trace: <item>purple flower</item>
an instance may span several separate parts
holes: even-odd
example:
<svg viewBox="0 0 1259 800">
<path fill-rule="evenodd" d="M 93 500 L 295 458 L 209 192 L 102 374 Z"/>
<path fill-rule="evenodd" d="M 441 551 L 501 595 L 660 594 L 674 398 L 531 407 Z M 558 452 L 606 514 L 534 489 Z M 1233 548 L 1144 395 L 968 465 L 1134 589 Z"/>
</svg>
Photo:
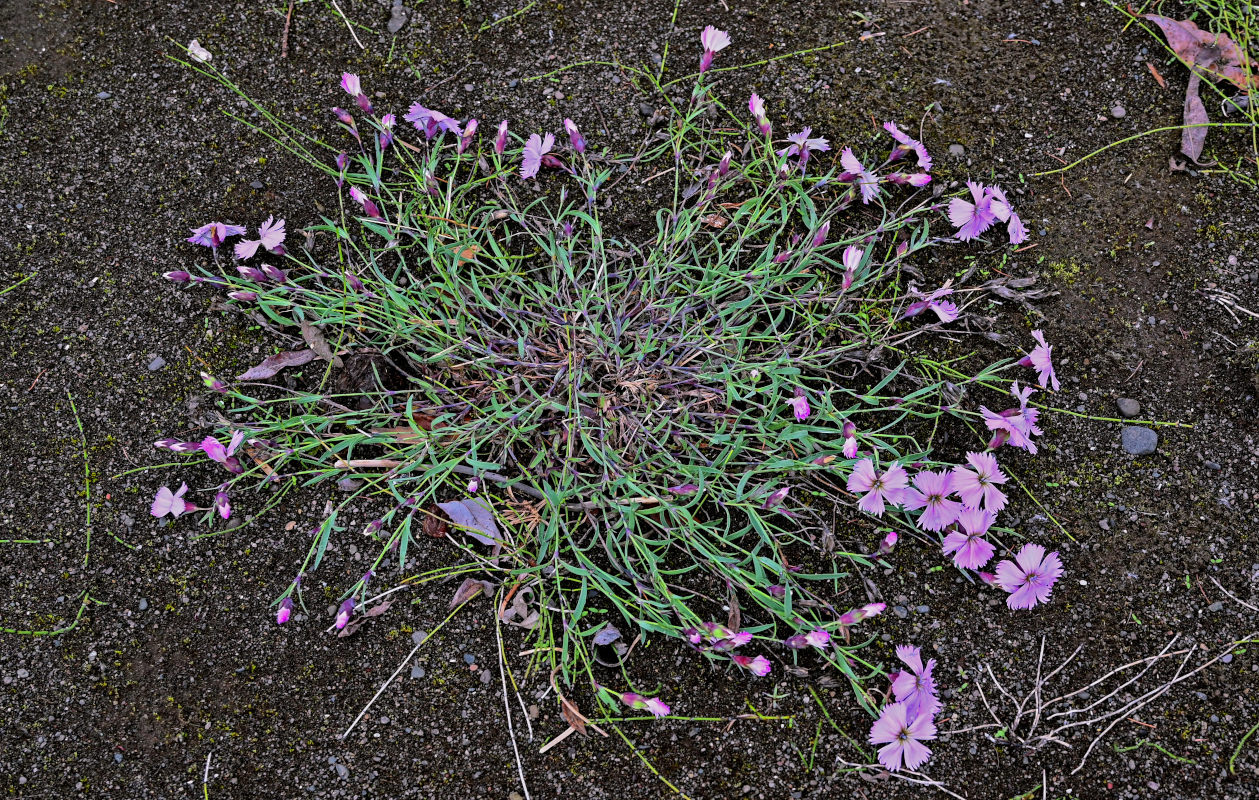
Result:
<svg viewBox="0 0 1259 800">
<path fill-rule="evenodd" d="M 922 471 L 913 476 L 914 488 L 907 490 L 903 496 L 904 507 L 908 509 L 924 509 L 918 520 L 918 525 L 921 529 L 937 532 L 941 531 L 955 520 L 961 509 L 961 503 L 947 498 L 953 492 L 951 474 L 946 472 Z"/>
<path fill-rule="evenodd" d="M 898 533 L 894 531 L 889 531 L 880 542 L 878 550 L 878 555 L 887 555 L 893 550 L 898 540 Z"/>
<path fill-rule="evenodd" d="M 580 154 L 584 153 L 586 146 L 586 141 L 575 123 L 571 119 L 565 118 L 563 122 L 563 127 L 569 138 L 570 144 L 575 151 Z"/>
<path fill-rule="evenodd" d="M 289 620 L 293 607 L 293 603 L 291 598 L 285 597 L 280 603 L 276 618 L 277 625 L 283 625 Z"/>
<path fill-rule="evenodd" d="M 860 608 L 848 610 L 841 615 L 839 620 L 840 624 L 846 627 L 857 624 L 868 618 L 874 617 L 886 609 L 885 603 L 870 603 Z"/>
<path fill-rule="evenodd" d="M 355 606 L 355 602 L 352 596 L 345 600 L 342 604 L 335 619 L 335 627 L 339 630 L 344 629 L 353 613 Z"/>
<path fill-rule="evenodd" d="M 1037 390 L 1030 387 L 1020 390 L 1016 380 L 1012 385 L 1012 393 L 1020 403 L 1020 407 L 1016 409 L 1008 409 L 996 414 L 982 405 L 980 409 L 988 429 L 998 433 L 998 439 L 1003 443 L 1008 440 L 1012 446 L 1025 449 L 1031 454 L 1037 454 L 1037 448 L 1031 437 L 1044 433 L 1036 424 L 1039 413 L 1037 409 L 1027 407 L 1029 396 Z"/>
<path fill-rule="evenodd" d="M 908 485 L 908 473 L 898 464 L 894 463 L 881 473 L 877 472 L 871 459 L 866 457 L 857 463 L 847 481 L 847 491 L 864 494 L 857 504 L 860 510 L 880 517 L 885 512 L 885 503 L 900 504 L 902 492 Z"/>
<path fill-rule="evenodd" d="M 699 70 L 702 74 L 708 70 L 716 53 L 730 45 L 731 41 L 728 33 L 717 29 L 710 25 L 705 27 L 701 34 L 701 43 L 704 49 L 704 53 L 701 60 Z"/>
<path fill-rule="evenodd" d="M 215 494 L 214 503 L 215 511 L 225 520 L 230 518 L 231 512 L 230 497 L 225 491 L 220 491 Z"/>
<path fill-rule="evenodd" d="M 806 421 L 810 415 L 811 410 L 807 398 L 803 389 L 796 388 L 795 392 L 795 396 L 788 401 L 793 409 L 794 415 L 797 421 Z"/>
<path fill-rule="evenodd" d="M 991 453 L 969 452 L 966 457 L 970 467 L 958 465 L 952 469 L 953 485 L 964 506 L 973 509 L 984 508 L 994 513 L 1004 508 L 1007 501 L 1006 495 L 998 489 L 996 485 L 1006 483 L 1008 479 L 1001 471 L 996 458 Z"/>
<path fill-rule="evenodd" d="M 697 485 L 688 483 L 672 487 L 668 487 L 667 491 L 676 495 L 689 495 L 696 492 L 700 489 Z"/>
<path fill-rule="evenodd" d="M 494 145 L 494 150 L 496 154 L 502 154 L 506 146 L 508 134 L 508 120 L 504 119 L 499 125 Z"/>
<path fill-rule="evenodd" d="M 172 493 L 168 487 L 164 486 L 159 488 L 151 505 L 151 514 L 156 517 L 161 518 L 169 513 L 173 517 L 178 517 L 192 508 L 183 498 L 188 489 L 187 483 L 181 483 L 179 489 Z"/>
<path fill-rule="evenodd" d="M 461 137 L 457 146 L 457 153 L 461 154 L 466 151 L 472 140 L 478 127 L 478 122 L 475 118 L 471 118 L 465 126 Z"/>
<path fill-rule="evenodd" d="M 194 452 L 200 449 L 200 442 L 185 442 L 178 440 L 167 438 L 154 442 L 155 447 L 163 449 L 168 449 L 176 453 L 183 453 Z"/>
<path fill-rule="evenodd" d="M 830 226 L 830 221 L 828 220 L 819 227 L 814 236 L 812 242 L 812 246 L 815 248 L 819 247 L 824 244 L 828 235 Z"/>
<path fill-rule="evenodd" d="M 355 120 L 350 113 L 338 107 L 334 107 L 332 111 L 342 125 L 347 131 L 353 135 L 357 141 L 360 137 Z"/>
<path fill-rule="evenodd" d="M 736 664 L 750 671 L 755 675 L 763 677 L 769 674 L 772 667 L 771 662 L 763 656 L 750 657 L 736 654 L 730 657 Z"/>
<path fill-rule="evenodd" d="M 1029 543 L 1024 545 L 1015 557 L 1015 561 L 1004 560 L 997 565 L 996 580 L 998 586 L 1011 594 L 1006 600 L 1010 609 L 1029 609 L 1040 603 L 1048 602 L 1054 585 L 1064 572 L 1062 564 L 1057 551 L 1046 554 L 1044 546 Z"/>
<path fill-rule="evenodd" d="M 341 76 L 341 86 L 346 93 L 352 96 L 356 96 L 362 92 L 359 76 L 346 72 Z"/>
<path fill-rule="evenodd" d="M 356 186 L 352 186 L 349 193 L 352 200 L 360 205 L 369 217 L 377 219 L 382 219 L 383 217 L 376 204 L 369 198 Z"/>
<path fill-rule="evenodd" d="M 439 131 L 450 131 L 460 135 L 460 128 L 457 120 L 451 118 L 440 112 L 426 108 L 416 101 L 410 108 L 408 113 L 404 116 L 404 120 L 413 124 L 416 129 L 425 133 L 426 139 L 431 140 Z"/>
<path fill-rule="evenodd" d="M 928 295 L 915 291 L 915 295 L 922 299 L 910 304 L 902 314 L 902 319 L 914 317 L 928 310 L 934 311 L 941 323 L 949 323 L 955 321 L 959 315 L 959 310 L 956 304 L 950 301 L 940 299 L 952 294 L 953 290 L 947 286 L 936 289 Z"/>
<path fill-rule="evenodd" d="M 913 139 L 899 129 L 894 122 L 884 122 L 884 129 L 888 131 L 899 144 L 893 151 L 890 160 L 894 161 L 909 152 L 914 152 L 917 157 L 918 166 L 925 172 L 929 172 L 932 168 L 932 159 L 924 145 L 920 142 Z"/>
<path fill-rule="evenodd" d="M 808 644 L 816 648 L 823 648 L 830 642 L 830 636 L 829 632 L 822 628 L 818 628 L 806 634 L 805 638 Z"/>
<path fill-rule="evenodd" d="M 772 126 L 766 115 L 764 101 L 757 94 L 753 93 L 750 97 L 749 104 L 749 110 L 756 122 L 760 131 L 763 136 L 770 136 L 772 130 Z"/>
<path fill-rule="evenodd" d="M 840 177 L 841 180 L 850 181 L 857 181 L 863 204 L 867 204 L 879 195 L 879 179 L 874 173 L 867 171 L 862 163 L 858 160 L 850 147 L 845 147 L 841 154 L 841 164 L 845 171 Z"/>
<path fill-rule="evenodd" d="M 767 587 L 766 592 L 773 598 L 780 599 L 784 597 L 786 592 L 785 587 L 778 585 L 772 585 Z"/>
<path fill-rule="evenodd" d="M 226 465 L 229 459 L 235 452 L 244 439 L 245 431 L 237 430 L 233 434 L 227 446 L 225 446 L 212 436 L 208 436 L 200 443 L 200 449 L 211 459 L 219 463 Z"/>
<path fill-rule="evenodd" d="M 1052 384 L 1052 389 L 1057 392 L 1060 388 L 1060 383 L 1056 376 L 1052 360 L 1052 346 L 1048 345 L 1041 330 L 1032 330 L 1032 336 L 1039 343 L 1033 351 L 1018 362 L 1020 366 L 1034 368 L 1038 374 L 1038 381 L 1041 388 L 1049 388 Z"/>
<path fill-rule="evenodd" d="M 228 237 L 245 234 L 246 230 L 244 227 L 216 222 L 212 222 L 195 229 L 191 229 L 193 236 L 189 237 L 186 241 L 190 243 L 209 247 L 216 250 Z"/>
<path fill-rule="evenodd" d="M 911 716 L 920 712 L 932 717 L 941 707 L 936 695 L 936 690 L 932 673 L 937 661 L 930 659 L 924 668 L 921 658 L 919 648 L 911 645 L 901 645 L 896 648 L 897 657 L 909 668 L 895 673 L 892 679 L 892 690 L 896 700 L 905 703 Z"/>
<path fill-rule="evenodd" d="M 843 426 L 843 434 L 844 442 L 842 451 L 844 456 L 849 459 L 855 458 L 858 452 L 858 441 L 856 438 L 856 427 L 854 423 L 846 420 Z"/>
<path fill-rule="evenodd" d="M 958 198 L 953 198 L 948 205 L 948 216 L 951 223 L 957 229 L 956 236 L 963 241 L 973 240 L 989 228 L 997 219 L 991 208 L 991 197 L 980 182 L 967 181 L 973 202 Z"/>
<path fill-rule="evenodd" d="M 727 150 L 720 160 L 717 169 L 718 176 L 723 177 L 728 173 L 733 154 L 730 150 Z"/>
<path fill-rule="evenodd" d="M 546 133 L 544 137 L 536 133 L 530 135 L 524 148 L 521 172 L 522 179 L 529 179 L 536 176 L 543 162 L 543 158 L 552 148 L 554 144 L 554 136 L 550 133 Z"/>
<path fill-rule="evenodd" d="M 666 716 L 670 713 L 670 707 L 657 698 L 647 698 L 631 692 L 627 692 L 619 695 L 622 702 L 627 706 L 636 710 L 646 710 L 658 718 Z"/>
<path fill-rule="evenodd" d="M 873 724 L 869 738 L 870 744 L 884 744 L 877 755 L 880 763 L 890 771 L 898 771 L 903 767 L 912 770 L 916 769 L 929 759 L 932 751 L 920 742 L 935 739 L 937 729 L 929 714 L 922 713 L 910 714 L 907 703 L 897 702 L 884 707 L 878 720 Z"/>
<path fill-rule="evenodd" d="M 788 495 L 790 487 L 785 486 L 776 490 L 769 495 L 763 503 L 762 508 L 766 510 L 771 510 L 782 502 Z"/>
<path fill-rule="evenodd" d="M 811 128 L 806 126 L 799 133 L 788 135 L 787 140 L 791 144 L 779 153 L 779 155 L 789 157 L 797 154 L 800 167 L 803 171 L 810 157 L 810 151 L 824 152 L 831 149 L 827 139 L 819 137 L 810 138 Z"/>
<path fill-rule="evenodd" d="M 865 250 L 855 245 L 849 245 L 845 250 L 842 257 L 842 262 L 845 269 L 842 284 L 842 289 L 846 291 L 852 284 L 855 279 L 857 270 L 865 256 Z"/>
<path fill-rule="evenodd" d="M 163 277 L 177 284 L 188 284 L 192 279 L 191 274 L 186 271 L 178 270 L 176 271 L 170 271 L 163 274 Z"/>
<path fill-rule="evenodd" d="M 920 188 L 929 184 L 932 179 L 930 175 L 925 173 L 911 173 L 895 172 L 887 175 L 885 179 L 887 182 L 898 185 L 909 185 Z"/>
<path fill-rule="evenodd" d="M 242 240 L 236 244 L 234 250 L 236 257 L 243 260 L 253 256 L 260 245 L 269 251 L 282 255 L 284 252 L 283 243 L 285 239 L 285 221 L 274 222 L 273 216 L 269 216 L 267 220 L 258 228 L 259 240 Z"/>
<path fill-rule="evenodd" d="M 1004 192 L 999 186 L 993 185 L 986 189 L 990 202 L 990 210 L 996 219 L 1007 222 L 1007 232 L 1011 244 L 1019 244 L 1026 240 L 1026 230 L 1017 214 L 1013 212 L 1012 206 L 1008 201 Z"/>
<path fill-rule="evenodd" d="M 390 146 L 394 139 L 394 128 L 396 124 L 396 116 L 392 113 L 387 113 L 381 119 L 382 130 L 378 136 L 379 147 L 383 150 Z"/>
<path fill-rule="evenodd" d="M 955 531 L 948 534 L 943 541 L 943 551 L 945 555 L 952 554 L 954 565 L 964 569 L 977 569 L 987 564 L 995 552 L 995 547 L 983 537 L 995 519 L 991 511 L 965 508 L 959 513 L 957 521 L 965 532 Z"/>
<path fill-rule="evenodd" d="M 227 389 L 226 384 L 220 380 L 202 371 L 200 375 L 206 388 L 219 393 L 226 393 Z"/>
</svg>

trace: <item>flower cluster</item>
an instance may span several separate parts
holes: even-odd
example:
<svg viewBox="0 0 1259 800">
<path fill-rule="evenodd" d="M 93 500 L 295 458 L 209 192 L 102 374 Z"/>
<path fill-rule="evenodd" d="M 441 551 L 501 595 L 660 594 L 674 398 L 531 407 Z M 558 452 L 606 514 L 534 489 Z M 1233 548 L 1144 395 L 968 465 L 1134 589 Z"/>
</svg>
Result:
<svg viewBox="0 0 1259 800">
<path fill-rule="evenodd" d="M 897 656 L 906 667 L 890 675 L 893 702 L 884 706 L 877 721 L 872 726 L 869 737 L 870 744 L 883 744 L 878 753 L 879 762 L 890 771 L 898 771 L 902 768 L 915 770 L 928 760 L 932 751 L 922 742 L 934 739 L 937 733 L 934 717 L 942 708 L 932 673 L 936 664 L 933 658 L 923 665 L 919 648 L 909 645 L 901 645 L 896 648 Z"/>
<path fill-rule="evenodd" d="M 1002 189 L 995 185 L 988 186 L 969 180 L 967 185 L 971 194 L 971 201 L 960 198 L 952 199 L 948 207 L 948 215 L 951 223 L 957 229 L 956 236 L 963 241 L 973 240 L 999 221 L 1006 222 L 1010 244 L 1019 244 L 1026 240 L 1027 232 L 1018 214 L 1014 212 Z"/>
<path fill-rule="evenodd" d="M 734 663 L 758 676 L 768 675 L 771 670 L 771 662 L 763 656 L 751 657 L 733 653 L 732 651 L 751 642 L 754 636 L 748 631 L 735 631 L 716 623 L 706 622 L 701 625 L 702 630 L 691 628 L 682 631 L 683 635 L 697 648 L 713 653 L 730 653 L 729 657 Z"/>
</svg>

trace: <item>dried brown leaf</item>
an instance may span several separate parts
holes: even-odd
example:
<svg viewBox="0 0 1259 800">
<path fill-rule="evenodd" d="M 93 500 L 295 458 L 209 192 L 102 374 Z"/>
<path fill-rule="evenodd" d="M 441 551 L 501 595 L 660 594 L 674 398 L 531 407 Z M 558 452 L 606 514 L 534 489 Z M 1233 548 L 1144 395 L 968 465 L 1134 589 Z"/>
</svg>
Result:
<svg viewBox="0 0 1259 800">
<path fill-rule="evenodd" d="M 1189 20 L 1178 21 L 1155 14 L 1147 14 L 1143 17 L 1153 22 L 1163 31 L 1169 45 L 1179 60 L 1196 71 L 1201 71 L 1213 80 L 1226 79 L 1242 90 L 1259 86 L 1259 75 L 1250 74 L 1253 69 L 1246 54 L 1228 36 L 1199 29 L 1195 23 Z"/>
<path fill-rule="evenodd" d="M 436 505 L 429 507 L 430 514 L 425 516 L 422 526 L 424 534 L 432 538 L 443 538 L 446 534 L 448 527 L 446 520 L 439 515 Z"/>
<path fill-rule="evenodd" d="M 1200 75 L 1196 72 L 1189 77 L 1184 106 L 1184 125 L 1197 127 L 1186 127 L 1182 129 L 1181 152 L 1196 164 L 1201 164 L 1200 160 L 1209 128 L 1204 126 L 1209 122 L 1205 107 L 1199 95 Z"/>
<path fill-rule="evenodd" d="M 559 696 L 561 704 L 561 713 L 566 722 L 575 730 L 583 736 L 588 736 L 586 729 L 587 718 L 582 715 L 575 703 L 562 695 Z"/>
<path fill-rule="evenodd" d="M 238 376 L 237 380 L 259 380 L 272 377 L 285 368 L 303 365 L 315 359 L 317 355 L 314 350 L 302 350 L 300 351 L 285 351 L 264 359 L 261 363 Z"/>
<path fill-rule="evenodd" d="M 332 352 L 331 348 L 320 330 L 306 320 L 302 320 L 300 324 L 301 335 L 308 347 L 324 360 L 332 363 L 339 368 L 343 367 L 343 361 Z"/>
<path fill-rule="evenodd" d="M 466 578 L 458 588 L 448 607 L 452 609 L 470 600 L 482 592 L 488 597 L 494 590 L 494 584 L 487 581 Z"/>
<path fill-rule="evenodd" d="M 1146 62 L 1147 67 L 1158 84 L 1162 88 L 1166 89 L 1166 81 L 1154 65 L 1150 62 Z"/>
</svg>

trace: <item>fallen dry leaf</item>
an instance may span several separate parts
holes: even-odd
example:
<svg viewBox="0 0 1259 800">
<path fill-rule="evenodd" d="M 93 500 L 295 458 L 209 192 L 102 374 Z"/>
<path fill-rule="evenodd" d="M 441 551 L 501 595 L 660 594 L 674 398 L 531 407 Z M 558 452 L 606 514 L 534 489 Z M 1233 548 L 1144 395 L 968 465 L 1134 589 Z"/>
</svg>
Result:
<svg viewBox="0 0 1259 800">
<path fill-rule="evenodd" d="M 1154 78 L 1161 88 L 1166 88 L 1166 81 L 1154 65 L 1150 62 L 1145 62 L 1148 68 Z"/>
<path fill-rule="evenodd" d="M 486 501 L 474 498 L 438 503 L 438 507 L 449 515 L 452 521 L 480 543 L 491 546 L 496 544 L 502 539 L 493 514 Z"/>
<path fill-rule="evenodd" d="M 467 578 L 459 586 L 448 607 L 453 609 L 482 593 L 488 596 L 494 591 L 494 584 L 486 581 Z"/>
<path fill-rule="evenodd" d="M 344 366 L 342 360 L 333 353 L 321 331 L 306 320 L 301 320 L 300 325 L 301 335 L 308 347 L 324 360 L 332 363 L 339 368 Z"/>
<path fill-rule="evenodd" d="M 430 514 L 425 517 L 422 526 L 423 533 L 432 538 L 443 538 L 446 534 L 448 528 L 447 521 L 437 514 L 438 510 L 436 506 L 430 506 L 429 510 Z"/>
<path fill-rule="evenodd" d="M 583 716 L 574 702 L 560 694 L 559 698 L 561 702 L 561 713 L 566 722 L 581 735 L 587 736 L 586 727 L 587 718 Z"/>
<path fill-rule="evenodd" d="M 1226 79 L 1244 91 L 1249 87 L 1259 87 L 1259 76 L 1249 74 L 1252 70 L 1247 55 L 1228 36 L 1199 29 L 1194 22 L 1187 20 L 1179 21 L 1154 14 L 1147 14 L 1143 17 L 1153 22 L 1163 31 L 1169 45 L 1181 62 L 1192 68 L 1196 67 L 1213 80 Z"/>
<path fill-rule="evenodd" d="M 301 351 L 285 351 L 264 359 L 261 363 L 238 376 L 237 380 L 258 380 L 272 377 L 286 367 L 305 365 L 318 356 L 314 350 L 303 350 Z"/>
<path fill-rule="evenodd" d="M 717 229 L 724 228 L 728 221 L 726 218 L 719 214 L 714 213 L 708 216 L 703 219 L 704 224 Z"/>
<path fill-rule="evenodd" d="M 1205 107 L 1199 95 L 1200 75 L 1195 71 L 1190 77 L 1186 93 L 1184 108 L 1184 125 L 1197 127 L 1185 127 L 1182 131 L 1181 152 L 1196 164 L 1201 164 L 1199 160 L 1202 153 L 1209 128 L 1204 126 L 1209 122 Z"/>
</svg>

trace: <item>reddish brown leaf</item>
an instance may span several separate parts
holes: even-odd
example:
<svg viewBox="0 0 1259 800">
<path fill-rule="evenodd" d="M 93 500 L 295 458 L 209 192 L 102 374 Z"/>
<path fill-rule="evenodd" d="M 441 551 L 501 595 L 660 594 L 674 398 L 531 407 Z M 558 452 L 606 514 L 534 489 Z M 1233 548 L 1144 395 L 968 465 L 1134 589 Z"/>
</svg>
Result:
<svg viewBox="0 0 1259 800">
<path fill-rule="evenodd" d="M 486 581 L 467 578 L 462 583 L 457 590 L 448 607 L 452 609 L 473 598 L 478 594 L 483 592 L 488 596 L 494 589 L 494 585 Z"/>
<path fill-rule="evenodd" d="M 1154 65 L 1150 62 L 1146 62 L 1147 67 L 1158 84 L 1162 88 L 1166 89 L 1166 81 Z"/>
<path fill-rule="evenodd" d="M 370 608 L 364 612 L 364 617 L 377 617 L 382 615 L 390 608 L 393 603 L 393 599 L 385 599 Z"/>
<path fill-rule="evenodd" d="M 258 380 L 272 377 L 286 367 L 305 365 L 318 356 L 314 350 L 303 350 L 301 351 L 285 351 L 269 357 L 256 366 L 237 376 L 237 380 Z"/>
<path fill-rule="evenodd" d="M 1147 14 L 1143 17 L 1153 22 L 1163 31 L 1168 44 L 1181 62 L 1192 68 L 1196 67 L 1213 80 L 1226 79 L 1245 91 L 1249 87 L 1259 87 L 1259 76 L 1247 74 L 1253 71 L 1247 56 L 1228 36 L 1199 29 L 1195 23 L 1188 20 L 1178 21 L 1155 14 Z"/>
<path fill-rule="evenodd" d="M 575 703 L 560 694 L 561 708 L 561 713 L 566 722 L 581 735 L 587 736 L 586 727 L 587 718 L 582 715 Z"/>
<path fill-rule="evenodd" d="M 703 219 L 704 224 L 717 229 L 724 228 L 728 221 L 727 219 L 719 214 L 714 213 L 708 216 Z"/>
<path fill-rule="evenodd" d="M 308 347 L 324 360 L 332 363 L 339 368 L 343 366 L 342 359 L 334 354 L 322 333 L 319 329 L 304 319 L 300 324 L 301 335 Z"/>
<path fill-rule="evenodd" d="M 448 527 L 446 520 L 439 515 L 437 507 L 434 505 L 429 507 L 430 514 L 425 516 L 422 527 L 424 533 L 428 536 L 434 538 L 444 538 L 446 534 Z"/>
</svg>

